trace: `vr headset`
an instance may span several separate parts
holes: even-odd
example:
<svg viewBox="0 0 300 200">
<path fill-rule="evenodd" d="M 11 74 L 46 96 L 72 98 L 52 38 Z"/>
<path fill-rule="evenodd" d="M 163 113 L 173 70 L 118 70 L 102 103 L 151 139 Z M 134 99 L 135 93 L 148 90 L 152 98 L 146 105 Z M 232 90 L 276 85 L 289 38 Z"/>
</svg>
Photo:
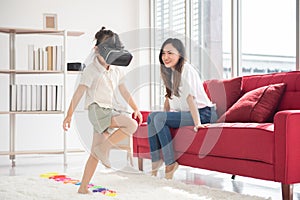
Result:
<svg viewBox="0 0 300 200">
<path fill-rule="evenodd" d="M 115 65 L 120 66 L 128 66 L 130 63 L 133 57 L 130 52 L 124 49 L 124 47 L 121 42 L 118 35 L 114 33 L 114 35 L 103 42 L 97 45 L 99 53 L 105 60 L 107 64 Z"/>
</svg>

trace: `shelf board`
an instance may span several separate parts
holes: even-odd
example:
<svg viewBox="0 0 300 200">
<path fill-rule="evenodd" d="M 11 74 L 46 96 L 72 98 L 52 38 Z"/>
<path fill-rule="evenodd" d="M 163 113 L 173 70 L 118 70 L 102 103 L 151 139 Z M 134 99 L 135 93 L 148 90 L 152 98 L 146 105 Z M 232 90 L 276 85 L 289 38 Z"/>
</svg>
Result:
<svg viewBox="0 0 300 200">
<path fill-rule="evenodd" d="M 16 70 L 7 69 L 3 70 L 0 70 L 0 73 L 5 74 L 61 74 L 65 72 L 63 71 L 58 71 L 50 70 L 52 71 L 46 70 L 48 71 L 42 70 Z"/>
<path fill-rule="evenodd" d="M 65 112 L 63 111 L 0 111 L 0 114 L 62 114 Z"/>
<path fill-rule="evenodd" d="M 12 152 L 6 151 L 2 151 L 1 150 L 0 155 L 14 155 L 31 154 L 62 154 L 65 152 L 62 150 L 28 150 L 24 151 L 16 151 Z M 66 153 L 75 153 L 84 152 L 84 150 L 80 149 L 70 149 L 66 151 L 68 152 Z"/>
<path fill-rule="evenodd" d="M 58 35 L 64 35 L 64 30 L 53 30 L 35 29 L 19 28 L 7 27 L 0 27 L 0 31 L 1 33 L 5 33 L 26 34 L 41 34 Z M 80 36 L 84 34 L 84 32 L 76 31 L 67 31 L 67 36 Z"/>
<path fill-rule="evenodd" d="M 74 71 L 68 70 L 67 73 L 70 74 L 82 74 L 83 71 Z"/>
</svg>

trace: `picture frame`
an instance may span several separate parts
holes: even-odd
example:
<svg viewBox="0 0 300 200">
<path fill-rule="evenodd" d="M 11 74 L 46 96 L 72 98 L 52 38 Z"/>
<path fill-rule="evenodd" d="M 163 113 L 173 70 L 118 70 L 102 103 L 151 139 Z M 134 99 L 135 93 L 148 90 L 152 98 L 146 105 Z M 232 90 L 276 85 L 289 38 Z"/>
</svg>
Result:
<svg viewBox="0 0 300 200">
<path fill-rule="evenodd" d="M 42 27 L 46 30 L 57 30 L 57 14 L 54 14 L 47 13 L 43 14 L 44 27 Z"/>
</svg>

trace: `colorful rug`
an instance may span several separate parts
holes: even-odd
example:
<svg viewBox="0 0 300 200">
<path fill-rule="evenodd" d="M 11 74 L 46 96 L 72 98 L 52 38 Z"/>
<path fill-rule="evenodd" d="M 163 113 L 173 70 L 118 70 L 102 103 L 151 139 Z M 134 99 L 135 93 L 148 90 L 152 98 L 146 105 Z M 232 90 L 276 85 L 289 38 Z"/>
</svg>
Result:
<svg viewBox="0 0 300 200">
<path fill-rule="evenodd" d="M 109 172 L 96 172 L 90 185 L 91 194 L 84 195 L 77 193 L 79 179 L 81 178 L 81 173 L 71 174 L 47 173 L 35 176 L 2 176 L 0 179 L 0 200 L 40 200 L 44 199 L 49 200 L 92 200 L 96 199 L 107 200 L 136 200 L 140 199 L 147 200 L 158 200 L 162 199 L 183 200 L 242 200 L 263 200 L 264 198 L 234 193 L 210 188 L 203 186 L 186 184 L 182 182 L 174 180 L 165 180 L 142 173 L 134 172 L 107 171 Z"/>
</svg>

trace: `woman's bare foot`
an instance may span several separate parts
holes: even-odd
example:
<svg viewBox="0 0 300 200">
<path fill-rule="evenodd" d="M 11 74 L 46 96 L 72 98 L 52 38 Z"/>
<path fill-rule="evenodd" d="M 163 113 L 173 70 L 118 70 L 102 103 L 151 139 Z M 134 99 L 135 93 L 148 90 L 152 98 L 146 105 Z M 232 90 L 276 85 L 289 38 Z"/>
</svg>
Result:
<svg viewBox="0 0 300 200">
<path fill-rule="evenodd" d="M 178 169 L 179 165 L 177 162 L 174 162 L 173 164 L 166 166 L 165 171 L 165 178 L 168 179 L 172 179 L 175 171 Z"/>
<path fill-rule="evenodd" d="M 160 161 L 152 162 L 152 176 L 157 176 L 158 169 L 162 166 L 163 162 L 163 160 L 162 159 L 158 160 Z"/>
</svg>

